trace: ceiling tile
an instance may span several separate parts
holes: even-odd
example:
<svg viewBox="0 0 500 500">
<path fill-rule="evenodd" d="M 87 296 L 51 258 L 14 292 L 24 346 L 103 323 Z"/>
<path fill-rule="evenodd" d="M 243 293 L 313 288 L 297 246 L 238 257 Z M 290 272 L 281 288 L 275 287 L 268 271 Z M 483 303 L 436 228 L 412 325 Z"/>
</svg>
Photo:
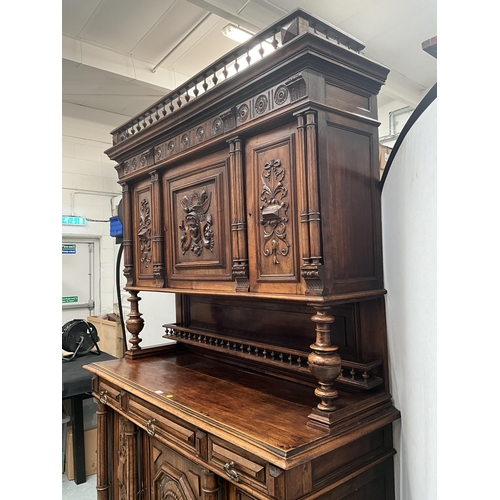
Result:
<svg viewBox="0 0 500 500">
<path fill-rule="evenodd" d="M 149 0 L 142 2 L 135 0 L 102 0 L 98 7 L 81 33 L 81 37 L 95 44 L 113 49 L 129 55 L 132 50 L 174 3 L 181 0 Z"/>
<path fill-rule="evenodd" d="M 100 4 L 100 0 L 88 0 L 84 1 L 78 0 L 62 0 L 62 33 L 76 37 L 80 36 L 81 32 L 94 12 Z"/>
<path fill-rule="evenodd" d="M 157 63 L 177 45 L 193 27 L 197 25 L 207 14 L 207 12 L 188 2 L 181 1 L 174 4 L 163 17 L 162 16 L 132 50 L 132 55 L 140 59 Z M 210 18 L 203 22 L 196 30 L 196 36 L 204 34 L 214 24 L 219 20 L 219 16 L 211 15 Z"/>
</svg>

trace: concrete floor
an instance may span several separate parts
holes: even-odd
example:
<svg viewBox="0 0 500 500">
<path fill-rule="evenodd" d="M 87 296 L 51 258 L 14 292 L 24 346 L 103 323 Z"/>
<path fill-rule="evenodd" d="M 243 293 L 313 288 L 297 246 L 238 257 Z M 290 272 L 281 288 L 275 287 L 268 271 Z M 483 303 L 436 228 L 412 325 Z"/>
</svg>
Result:
<svg viewBox="0 0 500 500">
<path fill-rule="evenodd" d="M 96 474 L 91 475 L 86 477 L 86 482 L 78 485 L 73 481 L 68 480 L 67 476 L 63 473 L 62 476 L 62 500 L 96 500 L 97 496 L 96 485 Z"/>
</svg>

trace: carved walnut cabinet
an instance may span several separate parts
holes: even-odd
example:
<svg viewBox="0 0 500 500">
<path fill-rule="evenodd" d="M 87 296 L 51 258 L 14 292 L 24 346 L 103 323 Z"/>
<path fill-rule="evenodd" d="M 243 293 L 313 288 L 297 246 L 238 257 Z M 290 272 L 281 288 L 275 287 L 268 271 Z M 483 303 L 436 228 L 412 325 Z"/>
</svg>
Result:
<svg viewBox="0 0 500 500">
<path fill-rule="evenodd" d="M 113 146 L 106 152 L 115 162 L 122 191 L 124 268 L 131 307 L 127 322 L 130 348 L 123 359 L 92 363 L 94 397 L 98 398 L 98 499 L 261 500 L 394 499 L 392 424 L 400 416 L 389 395 L 381 245 L 380 190 L 378 178 L 378 129 L 376 97 L 389 71 L 362 55 L 363 43 L 299 8 L 214 63 L 130 121 L 113 131 Z M 142 348 L 140 335 L 144 322 L 139 306 L 141 290 L 176 294 L 176 323 L 163 325 L 166 333 L 156 347 Z"/>
</svg>

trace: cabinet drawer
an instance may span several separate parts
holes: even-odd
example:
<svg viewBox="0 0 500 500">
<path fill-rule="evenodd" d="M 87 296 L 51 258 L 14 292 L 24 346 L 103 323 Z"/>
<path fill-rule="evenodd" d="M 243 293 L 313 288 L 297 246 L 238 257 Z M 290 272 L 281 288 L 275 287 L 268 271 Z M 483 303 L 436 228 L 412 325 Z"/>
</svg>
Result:
<svg viewBox="0 0 500 500">
<path fill-rule="evenodd" d="M 241 449 L 232 446 L 209 435 L 208 448 L 208 455 L 209 463 L 221 471 L 221 475 L 230 479 L 240 484 L 247 484 L 253 487 L 257 487 L 262 490 L 267 490 L 266 478 L 267 476 L 267 464 L 257 457 Z"/>
<path fill-rule="evenodd" d="M 97 387 L 97 398 L 103 403 L 107 404 L 113 408 L 118 409 L 122 409 L 122 397 L 126 395 L 126 391 L 123 390 L 113 384 L 103 380 L 99 379 Z"/>
<path fill-rule="evenodd" d="M 149 435 L 169 442 L 173 442 L 185 449 L 198 455 L 200 454 L 197 438 L 197 429 L 165 412 L 158 408 L 130 394 L 128 402 L 128 407 L 127 414 L 142 427 L 144 428 Z"/>
</svg>

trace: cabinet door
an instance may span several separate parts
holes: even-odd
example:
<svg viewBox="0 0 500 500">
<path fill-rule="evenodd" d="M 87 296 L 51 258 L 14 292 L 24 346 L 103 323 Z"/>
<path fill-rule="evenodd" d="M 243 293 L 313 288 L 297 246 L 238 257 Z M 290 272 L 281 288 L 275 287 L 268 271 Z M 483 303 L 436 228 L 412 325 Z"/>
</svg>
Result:
<svg viewBox="0 0 500 500">
<path fill-rule="evenodd" d="M 149 444 L 150 482 L 151 486 L 150 495 L 151 500 L 164 500 L 168 499 L 185 500 L 217 500 L 219 496 L 219 478 L 207 469 L 201 467 L 157 440 L 150 437 Z"/>
<path fill-rule="evenodd" d="M 133 259 L 134 263 L 135 285 L 139 286 L 148 287 L 155 286 L 153 251 L 153 218 L 158 217 L 161 215 L 153 205 L 152 185 L 150 180 L 147 179 L 134 185 L 132 193 L 132 197 L 133 225 L 132 229 L 134 254 Z"/>
<path fill-rule="evenodd" d="M 229 171 L 228 152 L 222 151 L 180 166 L 167 172 L 164 176 L 166 234 L 167 238 L 168 286 L 176 288 L 215 289 L 234 289 L 231 273 L 230 208 L 229 197 Z"/>
<path fill-rule="evenodd" d="M 248 234 L 250 281 L 250 290 L 254 292 L 287 293 L 303 293 L 304 289 L 300 275 L 300 245 L 298 235 L 298 229 L 300 210 L 298 193 L 300 192 L 303 163 L 297 152 L 296 125 L 290 124 L 252 138 L 246 142 L 245 153 L 245 164 L 247 196 Z"/>
</svg>

